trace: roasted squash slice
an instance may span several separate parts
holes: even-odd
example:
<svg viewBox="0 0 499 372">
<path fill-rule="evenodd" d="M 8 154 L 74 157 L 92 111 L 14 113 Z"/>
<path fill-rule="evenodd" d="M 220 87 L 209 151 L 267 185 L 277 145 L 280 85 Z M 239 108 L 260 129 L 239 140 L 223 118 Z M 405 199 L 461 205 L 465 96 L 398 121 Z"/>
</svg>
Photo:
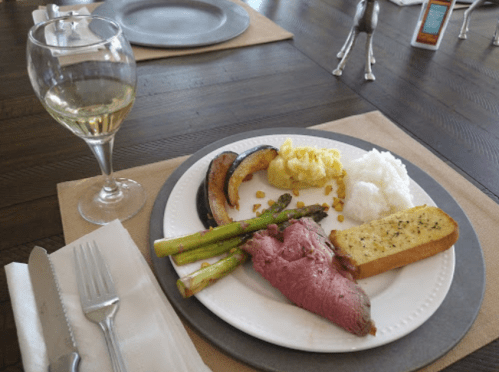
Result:
<svg viewBox="0 0 499 372">
<path fill-rule="evenodd" d="M 232 222 L 232 221 L 227 212 L 224 188 L 226 176 L 229 169 L 238 156 L 237 153 L 230 151 L 225 151 L 218 155 L 211 161 L 207 171 L 205 182 L 205 192 L 208 209 L 212 217 L 218 225 L 220 225 Z"/>
<path fill-rule="evenodd" d="M 269 145 L 260 145 L 241 153 L 234 161 L 228 170 L 225 182 L 225 195 L 230 206 L 239 209 L 239 195 L 238 191 L 239 187 L 244 180 L 255 172 L 267 169 L 270 162 L 278 155 L 278 149 Z"/>
<path fill-rule="evenodd" d="M 196 198 L 196 206 L 198 215 L 205 228 L 207 229 L 218 226 L 212 215 L 207 202 L 206 194 L 205 189 L 206 189 L 205 184 L 205 180 L 203 180 L 200 185 L 197 191 Z"/>
<path fill-rule="evenodd" d="M 226 175 L 229 168 L 238 155 L 237 153 L 230 151 L 224 151 L 215 157 L 210 163 L 207 170 L 205 178 L 198 189 L 196 202 L 198 215 L 206 228 L 213 227 L 230 222 L 231 220 L 227 213 L 224 187 Z"/>
</svg>

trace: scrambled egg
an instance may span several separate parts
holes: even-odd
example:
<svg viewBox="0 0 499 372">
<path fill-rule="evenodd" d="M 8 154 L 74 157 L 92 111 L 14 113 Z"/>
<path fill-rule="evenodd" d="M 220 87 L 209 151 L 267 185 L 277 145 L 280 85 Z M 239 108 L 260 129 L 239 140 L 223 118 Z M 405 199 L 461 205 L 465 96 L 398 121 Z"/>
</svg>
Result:
<svg viewBox="0 0 499 372">
<path fill-rule="evenodd" d="M 323 187 L 328 181 L 342 176 L 342 165 L 340 161 L 340 152 L 335 149 L 321 149 L 309 146 L 304 146 L 293 148 L 292 140 L 288 138 L 281 147 L 277 157 L 272 160 L 267 171 L 269 183 L 281 189 L 288 189 L 316 187 Z"/>
</svg>

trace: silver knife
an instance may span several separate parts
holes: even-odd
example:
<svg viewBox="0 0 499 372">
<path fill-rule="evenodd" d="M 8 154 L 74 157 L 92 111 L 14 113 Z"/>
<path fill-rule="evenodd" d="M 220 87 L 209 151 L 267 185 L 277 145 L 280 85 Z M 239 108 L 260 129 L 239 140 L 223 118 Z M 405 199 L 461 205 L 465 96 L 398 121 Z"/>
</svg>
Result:
<svg viewBox="0 0 499 372">
<path fill-rule="evenodd" d="M 30 276 L 39 316 L 40 318 L 49 361 L 49 372 L 77 372 L 80 359 L 71 328 L 67 318 L 65 308 L 61 300 L 58 283 L 54 271 L 52 264 L 46 250 L 40 247 L 35 247 L 32 251 L 29 258 L 28 265 Z"/>
</svg>

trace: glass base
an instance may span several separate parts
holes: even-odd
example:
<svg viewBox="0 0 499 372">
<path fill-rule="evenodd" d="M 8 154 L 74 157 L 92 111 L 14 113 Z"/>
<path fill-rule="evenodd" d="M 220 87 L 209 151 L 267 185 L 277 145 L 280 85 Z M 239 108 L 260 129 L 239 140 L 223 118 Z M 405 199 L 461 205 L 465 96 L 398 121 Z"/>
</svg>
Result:
<svg viewBox="0 0 499 372">
<path fill-rule="evenodd" d="M 119 188 L 119 192 L 111 198 L 103 198 L 102 187 L 101 183 L 95 184 L 86 190 L 79 200 L 78 209 L 83 218 L 88 221 L 95 224 L 104 225 L 116 219 L 123 221 L 128 219 L 135 215 L 141 209 L 145 203 L 146 197 L 145 191 L 141 185 L 133 180 L 122 178 L 116 178 L 115 180 Z"/>
</svg>

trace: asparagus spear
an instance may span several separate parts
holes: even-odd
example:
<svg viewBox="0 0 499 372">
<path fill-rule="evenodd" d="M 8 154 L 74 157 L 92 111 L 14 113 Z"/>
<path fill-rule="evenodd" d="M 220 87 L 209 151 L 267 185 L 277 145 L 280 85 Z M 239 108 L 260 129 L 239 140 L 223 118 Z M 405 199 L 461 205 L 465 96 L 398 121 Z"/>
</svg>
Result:
<svg viewBox="0 0 499 372">
<path fill-rule="evenodd" d="M 202 268 L 188 275 L 177 280 L 177 286 L 182 296 L 185 298 L 189 297 L 205 288 L 231 272 L 241 264 L 247 260 L 248 254 L 239 248 L 234 248 L 228 256 L 211 265 Z"/>
<path fill-rule="evenodd" d="M 277 202 L 272 205 L 267 209 L 263 211 L 263 212 L 260 216 L 273 213 L 280 212 L 286 208 L 289 204 L 291 202 L 292 198 L 291 194 L 288 193 L 284 193 L 286 194 L 282 194 L 278 199 Z"/>
<path fill-rule="evenodd" d="M 233 248 L 237 247 L 241 244 L 251 236 L 251 234 L 245 234 L 240 236 L 205 245 L 198 248 L 182 252 L 172 255 L 173 262 L 178 265 L 183 265 L 197 261 L 217 256 L 228 251 Z"/>
<path fill-rule="evenodd" d="M 251 233 L 247 234 L 205 245 L 198 248 L 182 252 L 172 255 L 173 261 L 178 265 L 183 265 L 200 260 L 217 256 L 228 251 L 232 248 L 236 247 L 241 244 L 246 240 L 251 237 Z M 277 202 L 264 211 L 260 217 L 265 214 L 271 214 L 279 212 L 288 206 L 291 201 L 292 197 L 289 193 L 287 193 L 280 196 Z"/>
<path fill-rule="evenodd" d="M 265 228 L 269 224 L 277 224 L 292 219 L 297 219 L 325 209 L 318 204 L 292 210 L 285 210 L 278 213 L 265 213 L 258 217 L 242 221 L 222 225 L 211 229 L 180 237 L 171 239 L 159 239 L 154 242 L 155 253 L 159 257 L 170 255 L 185 251 L 208 244 Z"/>
</svg>

